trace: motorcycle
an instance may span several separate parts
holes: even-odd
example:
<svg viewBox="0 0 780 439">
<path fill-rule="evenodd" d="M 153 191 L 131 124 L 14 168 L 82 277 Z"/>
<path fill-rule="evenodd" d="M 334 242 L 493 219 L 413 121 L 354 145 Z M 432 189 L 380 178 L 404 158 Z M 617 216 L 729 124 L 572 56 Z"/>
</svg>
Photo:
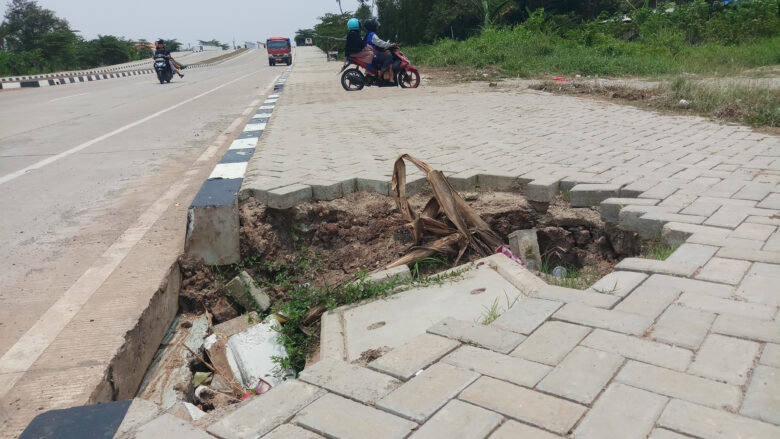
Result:
<svg viewBox="0 0 780 439">
<path fill-rule="evenodd" d="M 370 69 L 366 63 L 347 57 L 343 66 L 340 72 L 341 76 L 341 85 L 347 91 L 359 91 L 365 86 L 416 88 L 420 85 L 420 75 L 416 67 L 412 65 L 407 57 L 398 48 L 393 46 L 390 51 L 393 57 L 393 62 L 392 66 L 393 74 L 393 81 L 387 81 L 380 77 L 376 67 L 372 65 Z M 360 68 L 367 70 L 365 75 Z"/>
<path fill-rule="evenodd" d="M 166 83 L 170 83 L 173 76 L 173 70 L 168 59 L 165 57 L 156 57 L 154 60 L 154 67 L 160 84 Z"/>
</svg>

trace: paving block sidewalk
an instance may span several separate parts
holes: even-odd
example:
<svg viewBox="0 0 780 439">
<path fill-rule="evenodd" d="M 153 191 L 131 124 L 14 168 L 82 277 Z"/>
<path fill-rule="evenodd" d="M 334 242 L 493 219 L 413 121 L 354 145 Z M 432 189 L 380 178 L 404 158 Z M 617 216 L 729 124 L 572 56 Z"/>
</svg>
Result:
<svg viewBox="0 0 780 439">
<path fill-rule="evenodd" d="M 458 185 L 506 187 L 539 181 L 535 187 L 572 189 L 583 204 L 602 204 L 605 220 L 681 246 L 665 261 L 628 258 L 590 289 L 584 291 L 548 286 L 500 254 L 487 259 L 486 265 L 443 289 L 408 292 L 388 300 L 341 309 L 323 319 L 323 360 L 306 369 L 299 380 L 287 382 L 206 427 L 205 432 L 221 439 L 250 437 L 409 438 L 443 437 L 628 439 L 635 438 L 780 438 L 780 144 L 777 137 L 693 117 L 667 116 L 597 101 L 477 84 L 413 90 L 373 89 L 350 94 L 340 89 L 334 70 L 315 49 L 302 48 L 266 140 L 254 157 L 243 186 L 243 195 L 277 199 L 294 194 L 289 205 L 325 193 L 324 189 L 388 191 L 392 163 L 398 153 L 409 152 L 446 173 Z M 469 295 L 481 281 L 521 298 L 490 326 L 480 325 L 480 307 L 447 307 L 460 295 Z M 364 325 L 400 313 L 427 313 L 393 338 L 378 325 Z M 387 346 L 393 349 L 365 367 L 352 363 L 362 351 Z M 436 315 L 420 306 L 433 295 L 442 295 Z M 380 124 L 371 108 L 384 112 Z"/>
<path fill-rule="evenodd" d="M 658 274 L 637 275 L 619 270 L 602 281 L 616 283 L 625 293 L 609 306 L 595 307 L 582 304 L 607 295 L 593 290 L 568 290 L 556 300 L 541 297 L 549 290 L 522 267 L 500 254 L 472 263 L 464 276 L 448 285 L 408 291 L 400 297 L 344 308 L 326 315 L 323 321 L 323 344 L 344 344 L 345 350 L 323 350 L 323 358 L 303 371 L 298 380 L 290 380 L 218 419 L 210 420 L 193 433 L 193 426 L 166 424 L 173 437 L 246 438 L 300 437 L 305 438 L 547 438 L 621 439 L 632 438 L 744 438 L 767 439 L 780 437 L 780 324 L 777 306 L 737 298 L 740 286 Z M 366 325 L 360 309 L 380 320 L 405 312 L 412 315 L 415 305 L 424 306 L 432 295 L 453 307 L 441 305 L 439 314 L 445 316 L 449 307 L 459 313 L 459 318 L 445 317 L 428 327 L 398 331 L 395 340 Z M 519 292 L 519 298 L 491 325 L 482 325 L 481 309 L 472 305 L 470 313 L 459 303 L 473 291 L 475 282 L 497 287 L 496 273 Z M 366 350 L 389 346 L 390 351 L 363 367 L 351 358 L 355 344 Z M 149 415 L 136 430 L 143 433 L 162 423 L 165 416 Z M 343 329 L 355 321 L 362 330 L 340 331 L 327 321 L 335 316 Z M 768 285 L 756 289 L 777 297 L 780 291 Z M 383 303 L 385 313 L 376 313 L 376 303 Z"/>
</svg>

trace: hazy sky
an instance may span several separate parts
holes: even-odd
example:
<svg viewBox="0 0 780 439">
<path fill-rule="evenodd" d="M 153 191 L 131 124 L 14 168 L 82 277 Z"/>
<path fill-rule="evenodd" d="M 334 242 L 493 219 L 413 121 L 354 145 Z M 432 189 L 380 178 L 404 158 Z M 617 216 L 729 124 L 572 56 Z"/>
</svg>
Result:
<svg viewBox="0 0 780 439">
<path fill-rule="evenodd" d="M 270 36 L 284 36 L 293 37 L 296 30 L 313 26 L 324 13 L 339 13 L 339 6 L 335 0 L 221 0 L 215 1 L 193 0 L 186 1 L 124 0 L 37 0 L 40 6 L 54 11 L 58 17 L 66 19 L 74 30 L 78 30 L 83 37 L 91 40 L 99 34 L 121 36 L 131 39 L 145 39 L 152 41 L 158 38 L 177 38 L 186 47 L 188 43 L 196 43 L 198 39 L 207 40 L 216 39 L 230 45 L 234 37 L 237 44 L 246 41 L 263 41 Z M 341 0 L 343 9 L 353 11 L 358 7 L 358 0 Z M 0 0 L 0 15 L 5 16 L 8 0 Z"/>
</svg>

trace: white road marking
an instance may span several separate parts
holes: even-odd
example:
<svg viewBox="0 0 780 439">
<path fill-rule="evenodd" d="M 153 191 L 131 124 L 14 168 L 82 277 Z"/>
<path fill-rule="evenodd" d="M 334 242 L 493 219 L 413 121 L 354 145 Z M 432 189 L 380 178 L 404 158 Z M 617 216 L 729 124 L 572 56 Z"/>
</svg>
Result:
<svg viewBox="0 0 780 439">
<path fill-rule="evenodd" d="M 217 164 L 208 178 L 213 179 L 221 178 L 222 179 L 242 179 L 244 176 L 248 163 L 249 162 L 240 162 L 238 163 L 231 163 Z"/>
<path fill-rule="evenodd" d="M 265 123 L 255 123 L 253 124 L 247 124 L 244 129 L 244 131 L 256 131 L 263 130 L 265 129 L 267 124 Z"/>
<path fill-rule="evenodd" d="M 53 99 L 48 102 L 54 102 L 67 99 L 74 97 L 81 96 L 89 94 L 90 93 L 80 93 L 82 94 L 77 94 L 59 98 Z"/>
<path fill-rule="evenodd" d="M 157 117 L 214 92 L 231 84 L 241 80 L 256 73 L 252 72 L 230 81 L 219 86 L 169 107 L 110 132 L 65 151 L 47 158 L 22 169 L 0 177 L 0 185 L 4 184 L 26 174 L 31 171 L 36 170 L 82 150 L 134 127 L 144 123 Z"/>
<path fill-rule="evenodd" d="M 196 169 L 190 169 L 181 180 L 175 183 L 164 193 L 127 229 L 119 237 L 36 322 L 0 359 L 0 401 L 8 393 L 91 297 L 113 272 L 141 239 L 189 184 L 191 177 L 198 173 Z M 194 162 L 194 166 L 211 159 L 228 137 L 224 131 Z M 225 131 L 230 132 L 239 126 L 245 116 L 239 116 Z M 250 75 L 244 76 L 191 99 L 195 99 Z M 266 90 L 272 87 L 273 81 Z"/>
<path fill-rule="evenodd" d="M 246 149 L 255 148 L 258 142 L 259 138 L 246 138 L 242 139 L 238 139 L 234 140 L 229 148 L 230 150 L 241 149 Z"/>
</svg>

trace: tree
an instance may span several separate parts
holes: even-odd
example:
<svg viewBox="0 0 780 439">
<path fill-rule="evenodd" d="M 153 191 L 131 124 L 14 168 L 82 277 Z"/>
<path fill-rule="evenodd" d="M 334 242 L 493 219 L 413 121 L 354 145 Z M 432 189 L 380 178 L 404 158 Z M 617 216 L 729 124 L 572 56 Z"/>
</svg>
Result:
<svg viewBox="0 0 780 439">
<path fill-rule="evenodd" d="M 298 29 L 294 38 L 296 45 L 301 46 L 305 44 L 306 38 L 310 38 L 315 39 L 315 33 L 314 29 Z"/>
<path fill-rule="evenodd" d="M 182 45 L 177 39 L 173 38 L 172 39 L 166 40 L 166 49 L 172 52 L 175 52 L 180 50 Z"/>
<path fill-rule="evenodd" d="M 25 0 L 11 0 L 0 28 L 0 38 L 4 40 L 7 50 L 14 53 L 36 50 L 48 33 L 58 33 L 60 39 L 70 39 L 70 37 L 65 37 L 64 33 L 73 33 L 67 21 L 56 17 L 53 11 L 39 7 L 35 1 Z"/>
</svg>

